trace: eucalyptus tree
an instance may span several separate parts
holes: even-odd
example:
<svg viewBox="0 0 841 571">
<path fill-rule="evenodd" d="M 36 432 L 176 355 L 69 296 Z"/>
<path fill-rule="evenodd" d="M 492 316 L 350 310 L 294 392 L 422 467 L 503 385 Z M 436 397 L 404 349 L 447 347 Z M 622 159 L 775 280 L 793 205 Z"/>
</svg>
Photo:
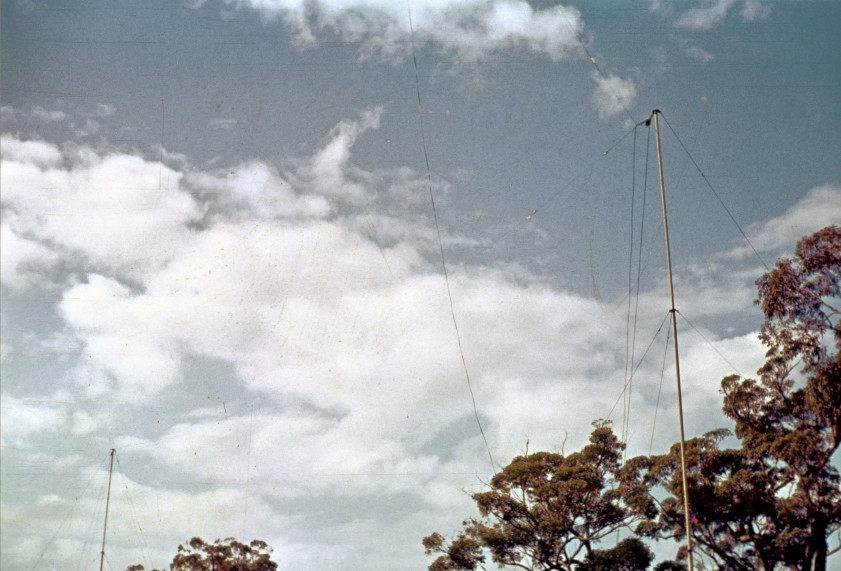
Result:
<svg viewBox="0 0 841 571">
<path fill-rule="evenodd" d="M 170 571 L 276 571 L 278 564 L 271 560 L 272 549 L 266 542 L 259 540 L 254 540 L 247 544 L 230 537 L 223 540 L 217 539 L 212 543 L 207 542 L 195 536 L 185 545 L 180 545 L 169 567 Z M 143 571 L 144 567 L 140 565 L 129 566 L 127 571 Z"/>
<path fill-rule="evenodd" d="M 766 361 L 754 379 L 730 375 L 721 381 L 724 414 L 735 423 L 735 435 L 742 445 L 738 448 L 720 450 L 720 442 L 731 433 L 719 429 L 687 443 L 687 484 L 691 501 L 692 538 L 699 551 L 720 567 L 733 570 L 778 569 L 826 570 L 827 557 L 841 548 L 829 546 L 828 538 L 841 527 L 841 492 L 838 468 L 832 464 L 841 440 L 841 300 L 841 228 L 831 225 L 799 241 L 793 258 L 780 258 L 772 269 L 757 280 L 757 302 L 766 317 L 758 337 L 767 348 Z M 685 538 L 679 453 L 676 444 L 668 454 L 630 459 L 619 475 L 625 485 L 651 491 L 651 500 L 658 504 L 658 517 L 646 526 L 650 536 Z M 658 487 L 666 492 L 665 497 L 654 492 Z"/>
<path fill-rule="evenodd" d="M 441 553 L 429 567 L 430 571 L 483 569 L 489 556 L 495 564 L 531 570 L 565 570 L 602 568 L 597 561 L 623 561 L 616 569 L 646 569 L 651 560 L 651 554 L 642 542 L 624 542 L 612 549 L 597 549 L 608 536 L 654 516 L 654 506 L 647 496 L 623 492 L 615 479 L 625 445 L 616 438 L 608 421 L 596 421 L 588 444 L 580 451 L 565 456 L 559 453 L 537 452 L 516 457 L 490 480 L 489 489 L 472 495 L 481 516 L 465 520 L 462 530 L 449 540 L 437 532 L 423 538 L 427 555 Z"/>
</svg>

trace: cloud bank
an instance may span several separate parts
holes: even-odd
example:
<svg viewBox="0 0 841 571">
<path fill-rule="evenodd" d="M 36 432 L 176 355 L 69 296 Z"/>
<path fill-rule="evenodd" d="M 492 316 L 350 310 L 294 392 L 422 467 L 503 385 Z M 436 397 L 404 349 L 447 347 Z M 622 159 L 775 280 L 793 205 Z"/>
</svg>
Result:
<svg viewBox="0 0 841 571">
<path fill-rule="evenodd" d="M 478 61 L 507 49 L 519 47 L 559 60 L 580 49 L 578 37 L 584 26 L 580 13 L 576 8 L 559 5 L 537 10 L 524 0 L 478 1 L 459 2 L 432 0 L 422 0 L 406 5 L 396 5 L 386 0 L 366 2 L 335 0 L 313 3 L 296 0 L 225 0 L 232 6 L 257 10 L 266 20 L 280 19 L 294 31 L 297 43 L 302 46 L 317 44 L 328 33 L 345 42 L 357 43 L 363 56 L 402 58 L 410 53 L 411 29 L 416 42 L 430 42 L 442 51 L 450 53 L 465 61 Z M 411 7 L 411 26 L 408 18 Z"/>
<path fill-rule="evenodd" d="M 398 62 L 411 55 L 413 47 L 434 49 L 450 56 L 458 64 L 475 64 L 488 61 L 513 49 L 521 49 L 557 61 L 586 54 L 582 46 L 585 24 L 580 11 L 573 7 L 559 4 L 540 9 L 523 0 L 507 0 L 456 2 L 449 0 L 423 0 L 400 7 L 386 0 L 364 2 L 339 0 L 311 3 L 300 0 L 225 0 L 228 4 L 240 9 L 256 10 L 268 21 L 280 20 L 294 35 L 294 40 L 302 49 L 336 40 L 357 46 L 361 58 Z M 635 102 L 637 89 L 634 80 L 610 74 L 602 78 L 596 74 L 592 100 L 602 118 L 610 117 L 629 108 Z"/>
<path fill-rule="evenodd" d="M 353 143 L 378 128 L 381 110 L 371 109 L 337 124 L 310 156 L 290 161 L 286 171 L 256 159 L 223 169 L 198 168 L 185 160 L 164 164 L 136 154 L 3 136 L 2 178 L 3 286 L 6 301 L 35 291 L 49 294 L 60 332 L 3 349 L 6 356 L 36 351 L 68 366 L 49 386 L 50 398 L 36 401 L 4 392 L 3 445 L 25 448 L 41 438 L 85 437 L 106 429 L 133 464 L 148 464 L 164 484 L 138 480 L 129 483 L 145 507 L 142 528 L 156 530 L 161 544 L 170 537 L 241 535 L 257 525 L 284 561 L 299 568 L 346 568 L 365 559 L 366 542 L 347 539 L 355 533 L 418 542 L 418 529 L 458 522 L 469 501 L 458 489 L 492 470 L 475 422 L 428 210 L 423 193 L 423 177 L 405 168 L 387 172 L 363 170 L 353 163 Z M 518 268 L 476 266 L 464 261 L 449 268 L 454 308 L 480 414 L 496 463 L 505 463 L 529 441 L 534 449 L 556 449 L 568 435 L 571 449 L 585 441 L 590 421 L 608 414 L 625 425 L 623 397 L 635 398 L 628 438 L 634 453 L 673 442 L 674 390 L 663 384 L 657 428 L 649 423 L 657 409 L 663 358 L 643 360 L 625 394 L 627 321 L 623 312 L 605 312 L 595 300 L 558 289 Z M 690 433 L 721 425 L 708 411 L 720 408 L 717 380 L 734 370 L 750 375 L 762 360 L 755 334 L 723 338 L 703 329 L 681 338 L 687 360 L 684 387 Z M 816 212 L 830 220 L 841 189 L 828 186 L 816 189 L 784 215 L 757 227 L 753 235 L 767 248 L 814 229 Z M 693 320 L 723 309 L 737 311 L 755 268 L 741 274 L 720 268 L 736 282 L 695 280 L 691 299 L 718 299 L 681 308 Z M 642 294 L 633 369 L 649 343 L 663 356 L 663 336 L 654 336 L 665 310 L 663 291 Z M 32 516 L 40 521 L 72 501 L 42 496 Z M 126 564 L 143 560 L 127 532 L 114 532 Z M 610 104 L 619 113 L 634 92 L 617 76 L 608 92 L 626 94 Z M 417 568 L 421 550 L 410 556 L 396 551 L 387 568 Z M 26 551 L 44 551 L 42 541 L 14 527 Z M 222 381 L 195 374 L 196 363 L 215 363 Z M 70 553 L 83 547 L 82 538 L 73 538 L 50 552 Z M 3 513 L 14 521 L 23 508 L 13 501 Z M 469 237 L 444 233 L 445 244 L 469 242 Z M 362 503 L 383 511 L 361 515 L 355 507 Z M 79 462 L 69 453 L 52 462 Z"/>
</svg>

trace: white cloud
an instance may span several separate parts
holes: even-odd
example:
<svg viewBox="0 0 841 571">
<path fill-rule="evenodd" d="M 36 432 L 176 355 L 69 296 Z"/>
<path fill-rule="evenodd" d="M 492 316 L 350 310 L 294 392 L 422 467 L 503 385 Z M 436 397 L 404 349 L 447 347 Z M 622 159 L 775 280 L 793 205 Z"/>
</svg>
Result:
<svg viewBox="0 0 841 571">
<path fill-rule="evenodd" d="M 99 133 L 102 125 L 99 122 L 87 117 L 82 125 L 75 122 L 70 122 L 70 129 L 76 139 L 81 139 L 93 136 Z"/>
<path fill-rule="evenodd" d="M 767 18 L 771 12 L 771 8 L 762 0 L 745 0 L 742 10 L 739 12 L 745 22 L 751 22 L 760 19 Z"/>
<path fill-rule="evenodd" d="M 590 76 L 597 85 L 591 98 L 601 117 L 609 117 L 625 111 L 635 102 L 637 94 L 636 85 L 632 79 L 625 79 L 613 74 L 603 75 L 595 72 Z"/>
<path fill-rule="evenodd" d="M 36 141 L 21 141 L 12 137 L 3 137 L 4 154 L 1 173 L 5 219 L 16 234 L 80 254 L 97 264 L 129 271 L 136 267 L 163 263 L 173 255 L 173 245 L 182 242 L 189 232 L 185 225 L 202 217 L 201 207 L 177 185 L 182 175 L 164 166 L 127 154 L 98 155 L 87 147 L 63 154 L 56 146 Z M 175 188 L 163 190 L 160 183 L 163 178 L 175 182 Z"/>
<path fill-rule="evenodd" d="M 294 177 L 301 190 L 294 195 L 277 172 L 262 163 L 245 164 L 229 173 L 172 173 L 180 199 L 159 209 L 153 202 L 150 234 L 167 210 L 202 211 L 182 186 L 198 190 L 211 215 L 200 229 L 189 229 L 193 216 L 173 217 L 164 230 L 169 255 L 131 273 L 138 287 L 130 288 L 120 281 L 117 260 L 138 258 L 151 235 L 140 231 L 115 233 L 108 250 L 80 239 L 81 226 L 43 227 L 38 214 L 44 206 L 18 190 L 7 197 L 19 224 L 28 221 L 31 231 L 81 251 L 90 262 L 107 262 L 108 273 L 87 272 L 87 278 L 64 291 L 59 309 L 71 335 L 81 343 L 78 365 L 71 374 L 90 396 L 115 398 L 118 402 L 147 403 L 180 378 L 182 354 L 196 354 L 233 363 L 244 383 L 277 403 L 292 399 L 310 408 L 256 422 L 260 434 L 278 446 L 290 446 L 288 457 L 307 457 L 303 449 L 324 451 L 309 454 L 309 487 L 334 489 L 335 485 L 368 488 L 375 480 L 334 478 L 334 473 L 395 473 L 416 475 L 388 481 L 402 490 L 435 473 L 439 462 L 416 451 L 437 434 L 437 428 L 471 416 L 443 279 L 423 255 L 429 228 L 404 224 L 403 232 L 382 230 L 390 244 L 388 252 L 361 230 L 358 217 L 324 219 L 330 184 L 343 188 L 352 140 L 377 120 L 374 114 L 357 123 L 343 122 L 313 159 L 302 162 L 304 175 Z M 542 287 L 518 284 L 498 270 L 476 272 L 454 268 L 451 275 L 467 356 L 480 398 L 480 411 L 498 425 L 497 435 L 534 416 L 526 407 L 500 407 L 531 388 L 553 394 L 550 383 L 564 377 L 585 379 L 595 367 L 584 355 L 609 354 L 611 327 L 588 318 L 593 303 Z M 57 211 L 85 203 L 89 226 L 99 227 L 111 217 L 128 218 L 148 204 L 130 190 L 156 183 L 154 164 L 126 156 L 104 157 L 91 154 L 67 170 L 52 166 L 46 173 L 20 160 L 12 162 L 10 181 L 24 179 L 37 188 L 39 177 L 51 176 L 72 191 L 48 196 Z M 158 443 L 162 451 L 181 441 L 199 447 L 212 430 L 197 424 Z M 111 198 L 98 188 L 118 176 L 99 173 L 113 159 L 120 163 L 120 189 Z M 94 429 L 97 418 L 77 414 L 72 428 L 81 435 Z M 285 217 L 268 205 L 280 196 L 285 207 L 299 205 Z M 604 376 L 610 376 L 610 359 L 602 358 Z M 522 444 L 517 439 L 501 444 L 505 449 Z M 74 181 L 89 183 L 76 194 Z M 347 454 L 335 456 L 336 442 Z M 220 442 L 211 439 L 208 450 Z"/>
<path fill-rule="evenodd" d="M 715 60 L 715 56 L 712 54 L 696 46 L 692 46 L 687 48 L 685 52 L 687 56 L 691 60 L 701 64 L 706 64 L 711 62 Z"/>
<path fill-rule="evenodd" d="M 251 496 L 246 503 L 246 492 L 240 488 L 219 487 L 191 492 L 149 487 L 134 481 L 115 466 L 109 513 L 106 558 L 113 569 L 124 569 L 133 564 L 142 563 L 148 569 L 166 567 L 176 553 L 179 542 L 185 543 L 195 536 L 211 541 L 218 537 L 258 538 L 267 540 L 275 549 L 275 560 L 281 561 L 286 542 L 284 538 L 292 533 L 292 520 L 281 516 L 258 496 Z M 89 562 L 98 566 L 100 541 L 104 514 L 104 494 L 109 472 L 106 466 L 87 471 L 75 484 L 76 498 L 64 499 L 54 495 L 38 494 L 19 502 L 4 501 L 2 513 L 3 523 L 4 568 L 30 568 L 40 559 L 48 565 L 62 567 L 61 562 Z M 35 539 L 31 538 L 30 531 L 34 526 L 44 531 Z M 260 525 L 243 525 L 243 515 Z M 123 460 L 128 470 L 132 466 L 124 455 Z M 243 514 L 243 505 L 248 503 L 248 514 Z M 57 541 L 53 533 L 58 531 L 62 532 Z"/>
<path fill-rule="evenodd" d="M 663 14 L 668 14 L 674 12 L 674 4 L 672 0 L 649 0 L 649 10 L 654 13 Z"/>
<path fill-rule="evenodd" d="M 54 148 L 20 154 L 3 173 L 10 181 L 25 180 L 30 188 L 68 188 L 37 202 L 20 190 L 3 197 L 16 209 L 15 221 L 36 234 L 84 254 L 87 278 L 64 291 L 59 313 L 82 347 L 73 375 L 90 396 L 110 396 L 142 406 L 180 379 L 184 354 L 231 362 L 244 384 L 273 403 L 297 402 L 302 407 L 255 419 L 256 446 L 289 446 L 286 457 L 309 457 L 309 480 L 289 487 L 289 494 L 317 488 L 336 491 L 335 473 L 413 473 L 418 477 L 395 480 L 394 487 L 412 486 L 439 470 L 441 460 L 418 452 L 445 427 L 473 416 L 439 264 L 427 260 L 426 241 L 432 231 L 421 223 L 379 214 L 369 219 L 389 245 L 378 244 L 357 215 L 328 218 L 332 202 L 379 204 L 371 182 L 379 177 L 350 165 L 350 147 L 362 133 L 377 126 L 379 110 L 339 124 L 314 156 L 284 175 L 259 161 L 208 174 L 190 168 L 184 173 L 128 155 L 98 156 L 90 150 L 61 169 Z M 591 414 L 609 410 L 617 383 L 621 383 L 624 319 L 599 312 L 596 302 L 543 286 L 522 272 L 513 277 L 500 270 L 453 267 L 450 276 L 465 356 L 494 449 L 504 457 L 521 447 L 526 433 L 541 432 L 534 444 L 548 447 L 562 439 L 564 430 L 576 427 L 579 442 L 586 437 Z M 211 450 L 222 443 L 211 423 L 184 425 L 155 442 L 162 461 L 180 469 L 225 482 L 234 476 L 225 466 L 208 467 L 194 454 L 195 469 L 178 464 L 181 443 Z M 45 200 L 51 210 L 84 209 L 87 228 L 110 228 L 109 219 L 129 219 L 148 209 L 144 223 L 116 225 L 105 246 L 83 239 L 82 225 L 62 226 L 41 222 Z M 121 260 L 136 264 L 131 289 L 120 278 Z M 154 202 L 162 169 L 176 186 Z M 484 462 L 478 432 L 465 436 L 478 463 Z M 592 394 L 589 406 L 571 405 L 564 393 Z M 551 405 L 552 415 L 534 413 L 533 395 Z M 78 417 L 73 429 L 85 433 L 96 419 Z M 165 255 L 149 256 L 152 241 L 166 243 Z M 627 81 L 614 77 L 614 89 L 634 91 Z M 391 179 L 409 185 L 415 178 L 404 173 Z M 240 417 L 229 435 L 241 430 L 246 417 Z M 352 478 L 338 486 L 366 487 Z M 337 442 L 349 455 L 333 456 Z"/>
<path fill-rule="evenodd" d="M 280 457 L 286 472 L 297 475 L 284 485 L 284 495 L 366 493 L 379 486 L 395 491 L 416 488 L 440 471 L 440 460 L 418 452 L 445 427 L 472 416 L 441 277 L 394 262 L 394 278 L 387 274 L 377 250 L 360 238 L 322 222 L 302 236 L 287 252 L 254 247 L 264 243 L 287 243 L 283 234 L 268 228 L 247 239 L 246 228 L 228 227 L 191 254 L 187 265 L 177 261 L 153 280 L 144 295 L 116 295 L 117 312 L 104 303 L 96 319 L 81 309 L 73 324 L 87 319 L 151 332 L 144 345 L 183 346 L 197 353 L 234 362 L 243 380 L 273 403 L 296 402 L 307 406 L 257 413 L 176 426 L 161 440 L 131 442 L 173 468 L 228 485 L 242 477 L 248 440 L 255 458 L 262 459 L 252 472 L 252 483 L 278 478 Z M 621 353 L 624 323 L 621 317 L 600 315 L 594 302 L 536 286 L 521 286 L 494 272 L 479 278 L 454 272 L 453 282 L 464 347 L 479 405 L 495 454 L 509 458 L 532 432 L 534 446 L 552 447 L 568 428 L 580 442 L 586 436 L 593 411 L 607 411 L 621 383 L 621 365 L 614 356 Z M 469 433 L 473 460 L 480 466 L 485 462 L 476 429 Z M 566 398 L 569 393 L 594 395 L 586 406 Z M 280 279 L 294 266 L 296 279 Z M 231 462 L 216 461 L 222 449 Z M 131 307 L 156 307 L 154 311 L 133 311 Z M 546 406 L 534 408 L 535 398 Z M 388 474 L 401 476 L 379 481 Z"/>
<path fill-rule="evenodd" d="M 295 533 L 271 502 L 309 502 L 391 497 L 418 501 L 418 512 L 382 519 L 341 516 L 335 524 L 319 523 L 318 530 L 334 534 L 318 543 L 340 563 L 315 562 L 320 569 L 364 560 L 364 546 L 344 538 L 350 528 L 377 534 L 391 524 L 410 535 L 422 518 L 442 522 L 469 503 L 457 489 L 491 472 L 475 419 L 458 345 L 462 346 L 481 420 L 497 463 L 504 464 L 530 440 L 533 449 L 556 449 L 569 434 L 569 451 L 585 443 L 592 418 L 606 415 L 619 396 L 624 378 L 625 320 L 622 312 L 603 313 L 596 301 L 551 287 L 525 272 L 454 264 L 448 274 L 462 343 L 456 338 L 447 290 L 428 219 L 416 215 L 420 205 L 401 201 L 399 210 L 390 204 L 423 178 L 407 169 L 386 173 L 365 171 L 353 165 L 351 147 L 366 131 L 378 127 L 379 110 L 337 125 L 311 157 L 298 160 L 284 173 L 258 160 L 208 172 L 182 162 L 178 169 L 126 154 L 100 154 L 87 147 L 71 150 L 12 138 L 3 162 L 4 233 L 33 242 L 11 265 L 16 273 L 34 258 L 50 262 L 49 252 L 77 254 L 66 259 L 79 277 L 66 281 L 56 313 L 65 325 L 60 342 L 75 364 L 67 374 L 93 403 L 109 402 L 137 413 L 143 406 L 161 406 L 186 383 L 204 380 L 183 378 L 191 359 L 229 363 L 234 374 L 224 380 L 240 400 L 218 410 L 195 407 L 153 434 L 123 426 L 116 445 L 169 474 L 219 491 L 189 494 L 150 488 L 139 493 L 149 509 L 144 529 L 160 528 L 160 538 L 243 534 L 229 516 L 248 505 L 248 521 L 272 522 L 269 540 L 279 553 L 312 562 L 312 540 Z M 92 438 L 115 421 L 95 408 L 14 404 L 20 427 L 7 436 L 15 441 L 61 429 L 77 437 Z M 706 411 L 716 402 L 721 367 L 712 366 L 701 341 L 690 336 L 682 346 L 695 364 L 687 375 L 687 413 L 700 431 L 722 424 Z M 640 369 L 633 396 L 643 411 L 652 412 L 661 362 L 649 357 Z M 612 75 L 603 87 L 626 95 L 602 102 L 604 111 L 620 112 L 635 95 L 632 83 Z M 661 317 L 654 291 L 641 302 L 640 338 L 650 339 Z M 669 428 L 658 431 L 658 443 L 673 443 L 676 434 Z M 674 404 L 666 390 L 660 414 L 671 414 Z M 119 548 L 139 563 L 139 552 L 126 542 Z M 59 548 L 65 553 L 81 547 L 76 537 Z M 699 298 L 717 284 L 696 282 Z M 649 428 L 640 421 L 633 427 L 638 441 Z M 468 237 L 444 234 L 447 241 L 468 243 Z M 160 191 L 162 176 L 174 182 L 170 190 Z M 739 339 L 722 341 L 724 346 L 750 345 Z"/>
<path fill-rule="evenodd" d="M 432 42 L 445 52 L 453 53 L 464 61 L 476 61 L 513 47 L 521 47 L 557 60 L 579 49 L 579 37 L 584 27 L 578 9 L 559 5 L 539 10 L 522 0 L 511 0 L 454 2 L 450 0 L 422 0 L 411 4 L 413 27 L 416 41 Z M 280 18 L 296 31 L 298 42 L 302 45 L 315 44 L 326 31 L 335 34 L 345 41 L 359 43 L 362 54 L 388 58 L 403 57 L 409 53 L 408 41 L 410 34 L 408 5 L 397 5 L 387 0 L 360 1 L 356 0 L 330 0 L 313 4 L 300 0 L 225 0 L 237 7 L 257 10 L 268 19 Z"/>
<path fill-rule="evenodd" d="M 365 185 L 367 174 L 358 169 L 349 169 L 348 164 L 351 148 L 359 136 L 369 130 L 379 129 L 380 118 L 382 111 L 380 107 L 365 112 L 358 121 L 344 120 L 332 129 L 328 137 L 328 141 L 298 172 L 299 183 L 304 185 L 310 191 L 340 200 L 355 203 L 367 202 L 373 198 Z"/>
<path fill-rule="evenodd" d="M 437 460 L 431 456 L 415 455 L 402 443 L 383 434 L 372 440 L 369 428 L 360 433 L 361 426 L 353 421 L 333 419 L 299 411 L 287 411 L 240 416 L 232 416 L 173 427 L 164 437 L 154 441 L 128 439 L 120 444 L 148 454 L 182 473 L 191 473 L 205 481 L 212 481 L 222 485 L 235 486 L 248 480 L 255 491 L 278 497 L 299 497 L 303 495 L 331 493 L 344 496 L 365 493 L 407 491 L 429 479 L 437 472 Z M 227 462 L 218 462 L 221 453 Z"/>
<path fill-rule="evenodd" d="M 38 119 L 45 122 L 56 122 L 65 120 L 67 116 L 63 111 L 57 110 L 49 110 L 37 105 L 32 110 L 32 114 Z"/>
<path fill-rule="evenodd" d="M 250 218 L 255 216 L 260 219 L 269 218 L 323 218 L 330 213 L 330 205 L 324 197 L 312 194 L 295 194 L 291 184 L 273 167 L 263 162 L 255 160 L 215 172 L 205 172 L 194 170 L 188 170 L 185 176 L 185 185 L 201 194 L 209 209 L 208 216 L 227 218 L 240 216 Z M 341 171 L 341 167 L 336 167 L 336 171 Z"/>
<path fill-rule="evenodd" d="M 777 254 L 787 251 L 792 252 L 797 241 L 828 225 L 841 223 L 841 184 L 826 184 L 810 190 L 806 196 L 789 208 L 786 212 L 779 216 L 754 225 L 747 229 L 747 233 L 755 247 L 760 250 Z M 744 254 L 749 252 L 746 247 L 740 247 L 735 251 Z"/>
<path fill-rule="evenodd" d="M 74 435 L 81 436 L 88 435 L 102 429 L 106 423 L 103 418 L 97 415 L 93 415 L 86 411 L 81 409 L 75 409 L 72 414 L 72 422 L 71 431 Z"/>
<path fill-rule="evenodd" d="M 58 253 L 46 246 L 18 235 L 12 230 L 9 224 L 3 223 L 0 226 L 0 278 L 4 285 L 19 289 L 36 286 L 38 281 L 42 278 L 42 272 L 44 268 L 49 266 L 58 260 Z"/>
<path fill-rule="evenodd" d="M 133 302 L 129 289 L 112 279 L 93 274 L 88 276 L 88 283 L 78 285 L 65 292 L 59 308 L 65 320 L 72 325 L 80 339 L 84 340 L 83 356 L 74 376 L 80 384 L 88 386 L 88 393 L 93 395 L 114 394 L 119 398 L 135 402 L 147 399 L 174 380 L 179 371 L 180 361 L 176 348 L 160 343 L 161 339 L 143 318 L 144 314 L 155 313 L 166 309 Z"/>
<path fill-rule="evenodd" d="M 732 6 L 735 4 L 735 0 L 706 0 L 702 7 L 692 8 L 682 13 L 676 20 L 676 26 L 678 27 L 696 30 L 708 30 L 713 28 L 723 22 Z"/>
<path fill-rule="evenodd" d="M 21 140 L 15 137 L 4 135 L 0 140 L 0 146 L 2 149 L 2 161 L 10 163 L 30 163 L 37 167 L 42 169 L 55 168 L 61 165 L 62 159 L 62 155 L 57 146 L 41 141 L 27 141 Z"/>
<path fill-rule="evenodd" d="M 27 440 L 36 435 L 58 431 L 66 424 L 67 419 L 60 407 L 50 403 L 39 400 L 20 399 L 4 393 L 0 398 L 0 405 L 2 409 L 0 416 L 0 441 L 3 447 L 17 447 L 24 446 Z"/>
<path fill-rule="evenodd" d="M 116 109 L 112 106 L 105 104 L 99 103 L 91 115 L 102 118 L 108 117 L 112 116 L 116 114 Z"/>
<path fill-rule="evenodd" d="M 732 423 L 723 415 L 720 388 L 720 379 L 737 372 L 751 378 L 764 360 L 765 349 L 758 340 L 755 332 L 731 338 L 720 338 L 708 330 L 700 327 L 700 334 L 688 325 L 684 319 L 678 319 L 682 396 L 687 439 L 716 428 L 732 427 Z M 675 370 L 672 345 L 665 347 L 661 338 L 634 377 L 630 415 L 629 455 L 649 454 L 649 446 L 655 452 L 667 449 L 678 440 L 678 414 Z M 618 422 L 621 418 L 620 412 L 614 416 Z"/>
<path fill-rule="evenodd" d="M 703 0 L 695 7 L 679 12 L 673 2 L 666 0 L 652 0 L 650 4 L 651 11 L 667 18 L 675 18 L 674 23 L 676 27 L 698 31 L 705 31 L 715 28 L 723 23 L 737 4 L 737 0 Z M 771 10 L 770 6 L 762 0 L 744 0 L 739 11 L 742 21 L 751 22 L 769 17 Z"/>
</svg>

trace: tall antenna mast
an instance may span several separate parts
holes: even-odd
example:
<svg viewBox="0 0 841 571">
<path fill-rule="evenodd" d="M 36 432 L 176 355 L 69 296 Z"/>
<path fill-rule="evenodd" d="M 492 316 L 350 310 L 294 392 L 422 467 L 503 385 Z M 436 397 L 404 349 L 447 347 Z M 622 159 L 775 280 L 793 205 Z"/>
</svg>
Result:
<svg viewBox="0 0 841 571">
<path fill-rule="evenodd" d="M 102 545 L 100 567 L 100 571 L 103 571 L 105 552 L 105 546 L 108 518 L 108 513 L 110 501 L 110 496 L 113 467 L 115 453 L 115 449 L 111 449 L 110 456 L 110 464 L 108 486 L 107 494 L 105 515 Z"/>
<path fill-rule="evenodd" d="M 685 437 L 682 400 L 680 374 L 676 314 L 672 273 L 667 216 L 660 139 L 658 117 L 660 113 L 659 109 L 653 109 L 652 114 L 655 130 L 663 219 L 671 306 L 670 310 L 674 345 L 674 352 L 677 392 L 677 398 L 679 418 L 681 469 L 687 550 L 689 571 L 694 571 L 692 547 L 692 532 L 686 471 L 685 448 Z M 650 125 L 651 118 L 645 124 Z"/>
</svg>

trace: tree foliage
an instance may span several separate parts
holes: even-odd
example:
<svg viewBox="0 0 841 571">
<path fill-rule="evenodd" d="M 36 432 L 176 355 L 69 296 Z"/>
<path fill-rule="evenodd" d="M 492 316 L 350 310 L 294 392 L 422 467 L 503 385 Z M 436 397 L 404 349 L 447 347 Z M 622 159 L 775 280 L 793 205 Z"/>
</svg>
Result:
<svg viewBox="0 0 841 571">
<path fill-rule="evenodd" d="M 765 364 L 757 371 L 757 379 L 729 376 L 721 381 L 724 414 L 733 421 L 740 448 L 721 449 L 721 443 L 733 433 L 723 428 L 685 442 L 686 477 L 690 501 L 692 537 L 698 556 L 720 569 L 739 571 L 790 569 L 826 571 L 827 558 L 841 546 L 830 547 L 827 539 L 841 527 L 841 476 L 832 461 L 841 441 L 841 230 L 831 225 L 798 242 L 793 258 L 780 258 L 774 268 L 758 279 L 758 304 L 766 318 L 758 336 L 767 349 Z M 570 456 L 541 452 L 518 457 L 491 479 L 490 490 L 472 495 L 482 517 L 465 520 L 463 529 L 450 542 L 437 532 L 423 539 L 427 554 L 441 554 L 428 568 L 433 571 L 472 570 L 483 567 L 489 555 L 496 564 L 538 570 L 594 571 L 600 569 L 647 569 L 652 555 L 639 537 L 685 539 L 686 533 L 679 443 L 666 454 L 636 457 L 620 467 L 622 445 L 605 422 L 597 422 L 588 446 Z M 629 537 L 612 548 L 598 549 L 599 542 L 615 530 L 632 527 L 638 537 Z M 666 560 L 655 567 L 659 571 L 683 569 L 683 564 Z M 678 550 L 678 561 L 686 557 L 684 546 Z"/>
<path fill-rule="evenodd" d="M 841 228 L 832 225 L 798 242 L 793 259 L 781 258 L 773 269 L 757 280 L 759 304 L 765 316 L 759 339 L 767 346 L 766 361 L 755 380 L 731 376 L 722 379 L 723 411 L 735 424 L 735 434 L 742 448 L 721 450 L 719 444 L 729 431 L 717 430 L 687 442 L 687 482 L 691 505 L 692 537 L 700 552 L 722 568 L 740 570 L 787 568 L 824 571 L 829 553 L 827 538 L 841 526 L 841 494 L 838 470 L 830 463 L 841 442 L 841 343 L 839 284 L 841 280 Z M 677 443 L 669 454 L 631 459 L 620 474 L 624 484 L 641 489 L 663 487 L 669 494 L 658 502 L 659 514 L 647 530 L 656 537 L 685 537 L 679 452 Z"/>
<path fill-rule="evenodd" d="M 799 529 L 787 532 L 798 537 L 804 556 L 801 568 L 826 569 L 827 536 L 841 526 L 841 494 L 838 470 L 830 463 L 841 442 L 841 301 L 838 294 L 841 283 L 841 227 L 829 226 L 797 243 L 794 259 L 780 258 L 774 269 L 757 280 L 759 304 L 766 317 L 759 337 L 768 348 L 765 365 L 758 371 L 759 381 L 727 377 L 722 383 L 725 414 L 735 422 L 737 436 L 741 439 L 747 455 L 752 458 L 766 458 L 773 464 L 781 484 L 791 491 L 780 504 L 780 512 L 799 523 Z"/>
<path fill-rule="evenodd" d="M 462 531 L 449 542 L 437 532 L 422 540 L 427 554 L 442 553 L 428 568 L 432 571 L 473 570 L 481 567 L 489 555 L 495 563 L 533 570 L 572 570 L 583 565 L 586 570 L 602 569 L 600 561 L 613 557 L 629 562 L 627 569 L 644 569 L 650 561 L 650 554 L 643 543 L 624 543 L 618 552 L 599 551 L 595 547 L 610 534 L 646 517 L 653 517 L 654 506 L 646 496 L 634 496 L 631 487 L 620 489 L 614 477 L 620 466 L 624 445 L 618 441 L 607 421 L 595 422 L 589 444 L 581 451 L 565 456 L 556 453 L 538 452 L 517 457 L 491 479 L 489 490 L 471 495 L 482 517 L 466 520 Z M 644 567 L 633 567 L 647 557 Z"/>
<path fill-rule="evenodd" d="M 271 558 L 272 550 L 265 541 L 254 540 L 247 544 L 238 541 L 233 538 L 217 539 L 212 543 L 208 543 L 197 537 L 193 537 L 186 545 L 178 545 L 178 551 L 170 565 L 170 571 L 276 571 L 278 565 Z M 127 571 L 143 571 L 144 567 L 140 565 L 134 565 L 129 567 Z"/>
<path fill-rule="evenodd" d="M 642 571 L 648 568 L 653 559 L 653 555 L 646 545 L 637 537 L 629 537 L 622 540 L 613 548 L 601 550 L 595 550 L 588 556 L 583 564 L 577 566 L 576 571 Z"/>
<path fill-rule="evenodd" d="M 691 505 L 691 516 L 694 546 L 722 568 L 737 571 L 752 571 L 756 569 L 773 569 L 775 565 L 786 560 L 798 561 L 801 557 L 794 550 L 790 540 L 782 531 L 785 527 L 776 510 L 779 483 L 773 471 L 761 460 L 749 459 L 741 449 L 719 449 L 719 443 L 730 434 L 728 430 L 720 429 L 686 441 L 687 481 Z M 627 462 L 620 476 L 625 483 L 647 489 L 665 489 L 666 495 L 651 493 L 659 508 L 658 517 L 648 525 L 641 526 L 651 537 L 685 539 L 685 532 L 680 455 L 680 443 L 673 445 L 668 454 L 633 458 Z M 680 548 L 678 559 L 685 558 L 685 547 Z"/>
</svg>

